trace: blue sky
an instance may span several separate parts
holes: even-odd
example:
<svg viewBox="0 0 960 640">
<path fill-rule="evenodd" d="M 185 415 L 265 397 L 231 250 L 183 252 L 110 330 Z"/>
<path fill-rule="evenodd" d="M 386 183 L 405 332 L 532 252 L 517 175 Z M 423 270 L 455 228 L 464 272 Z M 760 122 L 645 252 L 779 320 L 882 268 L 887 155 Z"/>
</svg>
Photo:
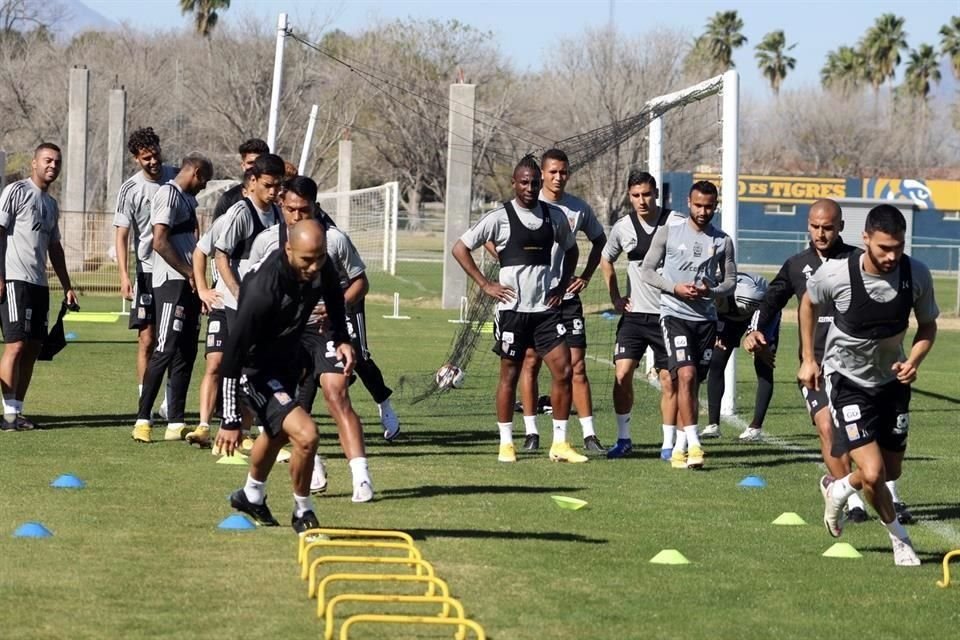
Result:
<svg viewBox="0 0 960 640">
<path fill-rule="evenodd" d="M 785 89 L 818 84 L 818 75 L 828 51 L 842 45 L 854 43 L 882 12 L 893 12 L 905 18 L 909 45 L 914 48 L 924 42 L 939 47 L 939 29 L 953 15 L 960 15 L 960 0 L 919 0 L 882 2 L 871 0 L 794 1 L 770 0 L 715 2 L 695 0 L 652 1 L 646 0 L 613 0 L 613 17 L 618 29 L 625 33 L 642 33 L 655 26 L 686 30 L 691 36 L 700 32 L 709 16 L 720 10 L 737 9 L 745 23 L 744 33 L 749 43 L 735 54 L 735 63 L 742 75 L 743 91 L 759 98 L 770 93 L 753 59 L 753 48 L 769 30 L 784 29 L 789 43 L 798 43 L 792 53 L 799 61 L 796 69 L 786 82 Z M 228 22 L 246 13 L 261 16 L 268 24 L 275 25 L 278 12 L 286 11 L 293 21 L 310 19 L 353 33 L 373 21 L 412 17 L 419 18 L 454 19 L 492 32 L 503 52 L 517 69 L 539 69 L 548 57 L 545 53 L 558 38 L 577 35 L 586 26 L 602 26 L 610 20 L 610 0 L 377 0 L 321 1 L 315 0 L 233 0 L 222 18 Z M 115 21 L 126 21 L 137 27 L 179 28 L 187 26 L 189 18 L 180 15 L 177 0 L 83 0 L 84 5 Z M 950 82 L 938 92 L 951 92 L 956 83 Z"/>
</svg>

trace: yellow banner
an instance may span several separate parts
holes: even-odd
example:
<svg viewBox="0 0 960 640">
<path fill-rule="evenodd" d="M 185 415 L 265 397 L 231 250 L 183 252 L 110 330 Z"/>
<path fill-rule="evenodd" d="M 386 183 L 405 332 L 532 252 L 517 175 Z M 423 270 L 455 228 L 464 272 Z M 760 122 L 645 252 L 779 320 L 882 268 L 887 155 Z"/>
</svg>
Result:
<svg viewBox="0 0 960 640">
<path fill-rule="evenodd" d="M 738 180 L 738 199 L 743 202 L 776 202 L 798 204 L 809 204 L 820 198 L 846 198 L 846 179 L 742 175 Z M 720 176 L 713 174 L 694 174 L 693 180 L 708 180 L 715 183 L 720 187 Z"/>
</svg>

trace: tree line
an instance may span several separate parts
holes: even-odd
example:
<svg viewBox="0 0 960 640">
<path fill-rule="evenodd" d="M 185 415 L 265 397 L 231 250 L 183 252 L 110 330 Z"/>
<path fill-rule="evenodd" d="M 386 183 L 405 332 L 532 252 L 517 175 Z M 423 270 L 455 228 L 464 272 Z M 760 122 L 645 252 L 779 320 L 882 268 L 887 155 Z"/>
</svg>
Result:
<svg viewBox="0 0 960 640">
<path fill-rule="evenodd" d="M 354 187 L 398 180 L 411 227 L 417 227 L 423 201 L 442 201 L 445 191 L 449 84 L 460 80 L 477 84 L 474 160 L 476 200 L 492 200 L 508 194 L 510 168 L 524 153 L 536 153 L 573 134 L 613 126 L 639 112 L 647 99 L 685 87 L 732 66 L 732 51 L 747 44 L 737 12 L 721 12 L 709 19 L 704 33 L 693 39 L 673 29 L 656 29 L 633 36 L 606 29 L 588 29 L 559 43 L 549 69 L 519 73 L 500 53 L 492 34 L 456 21 L 402 20 L 378 23 L 352 35 L 320 25 L 296 25 L 286 46 L 277 153 L 295 161 L 299 156 L 311 104 L 320 108 L 307 172 L 325 189 L 335 189 L 337 143 L 346 134 L 354 140 Z M 149 125 L 159 132 L 169 161 L 196 148 L 212 156 L 219 177 L 237 177 L 236 145 L 245 138 L 265 135 L 273 68 L 274 30 L 252 19 L 221 20 L 229 2 L 214 0 L 181 1 L 193 21 L 195 32 L 144 32 L 126 27 L 108 32 L 85 32 L 64 43 L 52 36 L 47 23 L 5 21 L 4 6 L 31 7 L 25 0 L 2 0 L 0 8 L 0 70 L 0 139 L 8 154 L 8 174 L 25 169 L 31 149 L 41 140 L 65 141 L 68 71 L 80 63 L 91 69 L 88 181 L 88 201 L 93 209 L 110 209 L 114 195 L 105 191 L 108 90 L 122 85 L 128 93 L 128 130 Z M 779 99 L 742 105 L 741 172 L 839 176 L 876 175 L 934 177 L 946 167 L 960 167 L 960 121 L 956 109 L 931 102 L 922 87 L 863 95 L 869 82 L 793 90 L 784 89 L 784 80 L 795 65 L 786 36 L 776 30 L 756 46 L 757 62 Z M 665 120 L 664 170 L 716 170 L 719 160 L 718 99 L 712 98 L 671 113 Z M 574 176 L 574 188 L 610 219 L 623 205 L 623 186 L 628 170 L 646 162 L 646 137 L 644 133 L 612 145 Z M 954 73 L 960 73 L 954 42 L 960 37 L 960 25 L 955 17 L 944 28 L 940 53 L 952 56 Z M 880 36 L 863 37 L 877 51 L 905 50 L 902 20 L 899 41 L 880 47 Z M 921 74 L 909 71 L 904 86 Z"/>
</svg>

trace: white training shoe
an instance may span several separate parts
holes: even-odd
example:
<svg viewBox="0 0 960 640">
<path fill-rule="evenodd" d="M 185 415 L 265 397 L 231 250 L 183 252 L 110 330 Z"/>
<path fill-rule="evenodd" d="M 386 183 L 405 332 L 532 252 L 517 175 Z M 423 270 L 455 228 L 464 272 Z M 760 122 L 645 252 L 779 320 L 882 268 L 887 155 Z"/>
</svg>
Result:
<svg viewBox="0 0 960 640">
<path fill-rule="evenodd" d="M 739 435 L 738 440 L 744 442 L 762 442 L 765 434 L 761 428 L 748 427 Z"/>
<path fill-rule="evenodd" d="M 316 495 L 325 492 L 327 488 L 327 477 L 325 465 L 323 458 L 317 455 L 314 462 L 314 467 L 311 479 L 310 490 L 311 494 Z"/>
<path fill-rule="evenodd" d="M 824 500 L 824 511 L 823 522 L 829 534 L 833 537 L 837 538 L 841 536 L 844 522 L 841 509 L 843 505 L 836 505 L 833 499 L 831 490 L 835 479 L 828 475 L 824 475 L 819 482 L 820 490 Z"/>
<path fill-rule="evenodd" d="M 400 422 L 398 417 L 392 409 L 385 411 L 380 406 L 380 419 L 383 430 L 383 438 L 389 442 L 393 440 L 400 434 Z"/>
<path fill-rule="evenodd" d="M 703 427 L 699 435 L 700 438 L 709 439 L 716 438 L 720 438 L 721 436 L 720 428 L 718 424 L 710 424 L 704 427 Z"/>
<path fill-rule="evenodd" d="M 891 541 L 894 555 L 895 566 L 919 566 L 922 562 L 913 549 L 911 540 L 909 538 L 901 539 L 889 533 Z"/>
<path fill-rule="evenodd" d="M 352 498 L 352 502 L 357 503 L 365 503 L 373 500 L 374 494 L 370 480 L 364 480 L 354 487 L 354 492 Z"/>
</svg>

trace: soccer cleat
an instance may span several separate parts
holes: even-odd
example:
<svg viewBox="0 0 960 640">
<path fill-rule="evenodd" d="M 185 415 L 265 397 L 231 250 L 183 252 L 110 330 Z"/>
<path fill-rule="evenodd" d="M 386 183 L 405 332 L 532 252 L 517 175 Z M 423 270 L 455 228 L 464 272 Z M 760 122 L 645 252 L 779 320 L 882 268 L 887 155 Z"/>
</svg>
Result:
<svg viewBox="0 0 960 640">
<path fill-rule="evenodd" d="M 211 446 L 210 430 L 208 426 L 199 426 L 195 429 L 187 434 L 184 439 L 189 445 L 201 448 L 206 448 Z"/>
<path fill-rule="evenodd" d="M 660 452 L 660 460 L 668 462 L 671 461 L 673 449 L 672 447 L 668 448 L 662 448 Z"/>
<path fill-rule="evenodd" d="M 534 433 L 530 433 L 525 436 L 522 448 L 525 451 L 535 451 L 539 450 L 540 444 L 539 434 Z"/>
<path fill-rule="evenodd" d="M 589 458 L 576 452 L 567 442 L 560 442 L 552 445 L 549 454 L 549 459 L 554 462 L 583 463 L 587 462 Z"/>
<path fill-rule="evenodd" d="M 762 442 L 765 434 L 761 428 L 749 427 L 739 435 L 738 440 L 742 442 Z"/>
<path fill-rule="evenodd" d="M 515 446 L 511 443 L 499 445 L 498 458 L 498 462 L 510 463 L 517 462 Z"/>
<path fill-rule="evenodd" d="M 324 460 L 321 458 L 315 461 L 311 478 L 310 491 L 312 495 L 318 495 L 326 491 L 328 482 Z"/>
<path fill-rule="evenodd" d="M 249 501 L 243 489 L 242 488 L 230 494 L 230 505 L 236 510 L 251 516 L 258 525 L 263 526 L 279 526 L 279 522 L 275 519 L 267 505 L 265 496 L 262 504 L 255 504 Z"/>
<path fill-rule="evenodd" d="M 846 510 L 845 520 L 852 523 L 862 523 L 869 520 L 869 516 L 863 507 L 854 507 Z"/>
<path fill-rule="evenodd" d="M 372 501 L 374 497 L 374 494 L 372 486 L 369 480 L 364 480 L 354 487 L 354 492 L 352 498 L 352 502 L 357 503 L 364 503 Z"/>
<path fill-rule="evenodd" d="M 34 430 L 39 428 L 35 423 L 27 418 L 22 414 L 18 414 L 16 417 L 16 429 L 19 431 L 25 431 Z"/>
<path fill-rule="evenodd" d="M 671 454 L 670 462 L 673 469 L 687 469 L 687 456 L 686 452 L 680 450 L 674 449 Z"/>
<path fill-rule="evenodd" d="M 688 469 L 701 469 L 704 465 L 704 453 L 701 447 L 694 446 L 689 448 L 686 465 Z"/>
<path fill-rule="evenodd" d="M 710 424 L 702 428 L 699 437 L 703 439 L 707 439 L 720 438 L 721 436 L 720 428 L 718 424 Z"/>
<path fill-rule="evenodd" d="M 895 502 L 894 507 L 898 521 L 903 525 L 912 524 L 914 523 L 914 518 L 912 514 L 905 503 L 901 502 Z"/>
<path fill-rule="evenodd" d="M 836 538 L 841 536 L 844 522 L 843 521 L 841 510 L 833 501 L 831 493 L 831 488 L 835 479 L 828 475 L 824 475 L 820 480 L 819 484 L 821 493 L 825 503 L 823 522 L 828 532 L 831 536 Z"/>
<path fill-rule="evenodd" d="M 628 438 L 618 438 L 614 446 L 609 449 L 606 454 L 608 459 L 616 459 L 625 457 L 631 454 L 633 449 L 632 444 L 632 440 Z"/>
<path fill-rule="evenodd" d="M 295 532 L 299 535 L 310 529 L 319 529 L 320 525 L 318 519 L 313 511 L 306 511 L 299 517 L 296 516 L 294 512 L 291 517 L 291 525 Z"/>
<path fill-rule="evenodd" d="M 185 439 L 190 432 L 189 428 L 182 424 L 175 425 L 170 425 L 165 429 L 164 438 L 165 441 L 180 441 Z"/>
<path fill-rule="evenodd" d="M 589 451 L 601 453 L 605 453 L 607 450 L 600 442 L 596 435 L 584 437 L 584 450 Z"/>
<path fill-rule="evenodd" d="M 135 441 L 143 443 L 149 443 L 152 441 L 151 436 L 151 425 L 149 421 L 141 420 L 137 420 L 131 434 L 132 437 Z"/>
<path fill-rule="evenodd" d="M 901 539 L 891 534 L 890 535 L 894 556 L 895 566 L 918 566 L 922 563 L 915 551 L 909 538 Z"/>
<path fill-rule="evenodd" d="M 17 431 L 17 424 L 15 419 L 11 420 L 7 420 L 5 416 L 0 422 L 0 431 L 7 432 L 12 432 Z"/>
<path fill-rule="evenodd" d="M 380 412 L 380 419 L 383 430 L 383 437 L 388 442 L 393 441 L 399 434 L 401 430 L 399 419 L 395 412 L 391 409 L 384 411 L 382 407 L 378 407 Z"/>
</svg>

